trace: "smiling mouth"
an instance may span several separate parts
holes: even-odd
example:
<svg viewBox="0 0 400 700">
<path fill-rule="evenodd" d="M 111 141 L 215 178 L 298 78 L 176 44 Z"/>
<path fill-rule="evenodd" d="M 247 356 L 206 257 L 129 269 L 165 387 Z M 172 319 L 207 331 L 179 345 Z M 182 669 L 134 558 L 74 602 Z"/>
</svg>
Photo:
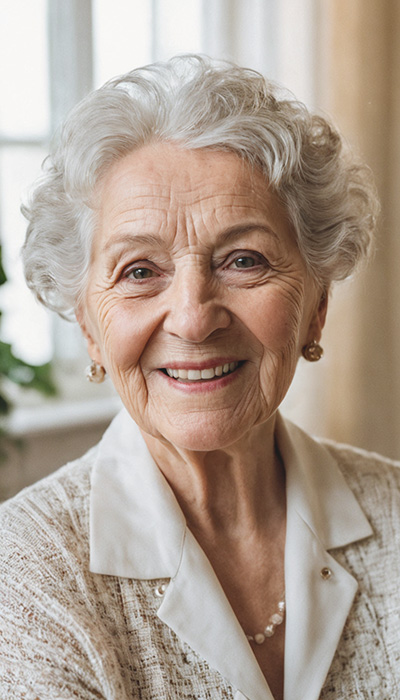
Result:
<svg viewBox="0 0 400 700">
<path fill-rule="evenodd" d="M 202 369 L 187 369 L 183 368 L 177 369 L 167 368 L 163 368 L 162 372 L 174 380 L 185 382 L 194 382 L 209 381 L 224 377 L 236 371 L 242 362 L 235 361 L 233 362 L 227 363 L 213 367 Z"/>
</svg>

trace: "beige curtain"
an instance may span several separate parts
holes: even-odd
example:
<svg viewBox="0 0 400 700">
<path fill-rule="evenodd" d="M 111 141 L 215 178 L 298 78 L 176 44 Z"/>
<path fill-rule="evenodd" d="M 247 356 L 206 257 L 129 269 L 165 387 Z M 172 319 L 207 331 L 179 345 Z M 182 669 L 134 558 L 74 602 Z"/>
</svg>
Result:
<svg viewBox="0 0 400 700">
<path fill-rule="evenodd" d="M 382 212 L 375 258 L 367 270 L 355 280 L 334 289 L 324 340 L 326 352 L 325 366 L 317 371 L 314 379 L 313 404 L 323 433 L 334 439 L 352 443 L 400 459 L 400 140 L 400 2 L 396 0 L 323 0 L 318 4 L 317 39 L 317 103 L 332 116 L 350 142 L 355 145 L 374 172 L 382 204 Z"/>
</svg>

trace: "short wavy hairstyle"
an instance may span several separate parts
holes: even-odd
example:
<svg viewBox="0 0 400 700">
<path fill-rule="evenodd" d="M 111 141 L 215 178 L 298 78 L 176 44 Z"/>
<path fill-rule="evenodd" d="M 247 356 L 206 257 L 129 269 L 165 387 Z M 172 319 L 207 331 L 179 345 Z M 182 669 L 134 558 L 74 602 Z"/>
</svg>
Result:
<svg viewBox="0 0 400 700">
<path fill-rule="evenodd" d="M 210 149 L 234 152 L 265 174 L 266 188 L 272 188 L 284 204 L 291 220 L 299 249 L 309 269 L 325 290 L 333 281 L 347 278 L 370 249 L 378 208 L 375 190 L 370 170 L 353 155 L 335 128 L 322 116 L 312 113 L 291 95 L 256 72 L 224 61 L 215 61 L 203 56 L 185 55 L 137 69 L 110 81 L 80 102 L 68 116 L 43 167 L 43 174 L 22 210 L 29 223 L 22 253 L 27 283 L 41 302 L 66 318 L 72 318 L 84 292 L 90 259 L 91 244 L 96 218 L 93 196 L 98 181 L 111 164 L 141 146 L 156 141 L 173 143 L 184 149 Z"/>
</svg>

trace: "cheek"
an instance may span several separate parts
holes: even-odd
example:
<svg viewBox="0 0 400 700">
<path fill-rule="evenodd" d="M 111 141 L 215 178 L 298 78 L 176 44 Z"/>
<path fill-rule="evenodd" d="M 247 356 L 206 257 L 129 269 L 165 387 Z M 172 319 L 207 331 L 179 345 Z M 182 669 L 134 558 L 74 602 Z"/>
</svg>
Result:
<svg viewBox="0 0 400 700">
<path fill-rule="evenodd" d="M 248 315 L 247 326 L 259 341 L 264 348 L 279 355 L 287 349 L 291 349 L 297 347 L 301 322 L 301 311 L 302 307 L 299 293 L 283 294 L 278 291 L 274 294 L 270 294 L 267 301 L 262 301 L 258 304 L 253 306 L 253 313 Z"/>
<path fill-rule="evenodd" d="M 254 331 L 262 347 L 262 355 L 259 367 L 259 374 L 260 390 L 268 415 L 279 406 L 286 394 L 294 376 L 299 356 L 301 317 L 298 305 L 293 299 L 280 297 L 275 302 L 260 308 L 254 318 Z"/>
<path fill-rule="evenodd" d="M 116 303 L 108 303 L 106 307 L 99 311 L 97 324 L 100 332 L 100 343 L 106 369 L 111 376 L 114 371 L 122 372 L 134 369 L 138 364 L 145 347 L 154 329 L 153 316 L 151 312 L 140 313 L 129 304 Z"/>
</svg>

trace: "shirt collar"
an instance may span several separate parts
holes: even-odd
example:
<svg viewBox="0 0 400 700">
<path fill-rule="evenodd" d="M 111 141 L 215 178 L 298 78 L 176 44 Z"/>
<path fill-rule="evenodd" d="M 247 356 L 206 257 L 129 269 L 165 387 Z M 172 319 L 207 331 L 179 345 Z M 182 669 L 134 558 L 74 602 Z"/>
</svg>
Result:
<svg viewBox="0 0 400 700">
<path fill-rule="evenodd" d="M 90 568 L 91 572 L 140 579 L 168 578 L 174 576 L 179 566 L 186 526 L 185 518 L 170 487 L 152 458 L 138 428 L 124 408 L 114 419 L 99 444 L 92 475 L 90 502 Z"/>
<path fill-rule="evenodd" d="M 295 510 L 318 539 L 326 550 L 333 549 L 370 536 L 373 532 L 369 523 L 352 491 L 348 485 L 335 459 L 324 445 L 314 439 L 295 425 L 278 414 L 276 424 L 276 439 L 286 470 L 287 506 L 288 510 Z"/>
<path fill-rule="evenodd" d="M 285 700 L 300 698 L 315 700 L 320 697 L 321 690 L 336 650 L 358 586 L 356 579 L 332 557 L 328 550 L 344 546 L 374 534 L 353 493 L 347 484 L 337 462 L 326 448 L 289 422 L 277 416 L 276 437 L 286 469 L 287 513 L 287 528 L 285 554 L 286 621 L 285 640 Z"/>
<path fill-rule="evenodd" d="M 90 568 L 92 572 L 140 579 L 173 578 L 181 560 L 186 528 L 185 518 L 169 485 L 152 458 L 138 428 L 124 408 L 112 422 L 99 444 L 92 475 L 90 514 Z M 372 530 L 355 497 L 346 482 L 335 460 L 326 448 L 278 414 L 276 429 L 277 442 L 287 471 L 287 511 L 295 510 L 326 549 L 336 548 L 371 535 Z"/>
</svg>

